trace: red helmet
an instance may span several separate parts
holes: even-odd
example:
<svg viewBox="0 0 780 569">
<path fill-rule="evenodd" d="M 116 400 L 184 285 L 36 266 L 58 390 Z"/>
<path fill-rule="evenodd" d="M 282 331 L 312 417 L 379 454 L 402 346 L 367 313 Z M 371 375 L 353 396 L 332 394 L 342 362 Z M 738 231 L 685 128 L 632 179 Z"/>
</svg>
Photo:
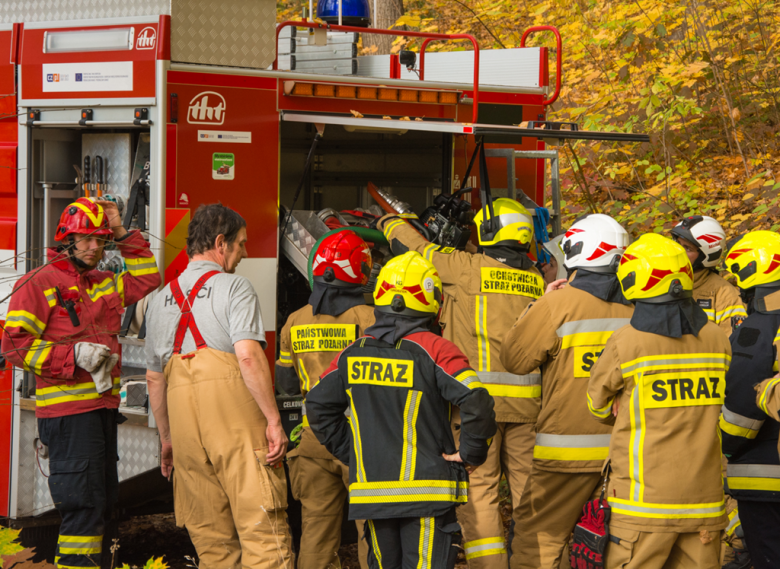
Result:
<svg viewBox="0 0 780 569">
<path fill-rule="evenodd" d="M 69 235 L 74 234 L 105 235 L 114 235 L 109 226 L 108 218 L 102 207 L 90 199 L 81 197 L 66 207 L 61 216 L 60 221 L 55 233 L 54 240 L 61 241 Z"/>
<path fill-rule="evenodd" d="M 363 285 L 367 282 L 371 266 L 371 258 L 368 245 L 354 231 L 344 230 L 329 236 L 322 241 L 316 253 L 312 266 L 313 280 L 337 286 L 348 286 Z"/>
</svg>

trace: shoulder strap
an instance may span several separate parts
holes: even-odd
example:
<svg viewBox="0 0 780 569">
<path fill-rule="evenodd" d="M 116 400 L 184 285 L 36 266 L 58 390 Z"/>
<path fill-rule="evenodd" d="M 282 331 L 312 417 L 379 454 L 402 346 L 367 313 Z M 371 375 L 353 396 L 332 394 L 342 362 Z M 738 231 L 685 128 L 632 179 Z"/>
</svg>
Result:
<svg viewBox="0 0 780 569">
<path fill-rule="evenodd" d="M 215 275 L 220 273 L 220 271 L 209 271 L 201 276 L 195 284 L 190 292 L 189 296 L 185 299 L 179 284 L 177 278 L 170 283 L 172 294 L 180 309 L 182 315 L 175 335 L 173 355 L 177 355 L 181 353 L 182 346 L 187 330 L 191 332 L 194 341 L 198 350 L 208 347 L 207 346 L 194 320 L 192 313 L 192 305 L 198 294 L 208 280 Z"/>
</svg>

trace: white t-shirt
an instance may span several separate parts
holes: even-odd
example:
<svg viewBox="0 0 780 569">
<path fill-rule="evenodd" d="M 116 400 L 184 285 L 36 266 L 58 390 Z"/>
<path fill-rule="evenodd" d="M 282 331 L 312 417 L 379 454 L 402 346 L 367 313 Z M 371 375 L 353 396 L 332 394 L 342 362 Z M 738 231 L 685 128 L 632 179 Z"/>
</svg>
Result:
<svg viewBox="0 0 780 569">
<path fill-rule="evenodd" d="M 193 303 L 192 312 L 195 323 L 207 346 L 212 349 L 235 354 L 234 343 L 247 339 L 259 341 L 265 349 L 266 343 L 259 300 L 249 280 L 242 276 L 224 273 L 218 264 L 208 261 L 189 262 L 188 268 L 179 277 L 179 285 L 185 298 L 199 278 L 208 271 L 219 270 L 220 274 L 212 276 L 203 287 Z M 181 312 L 168 284 L 149 304 L 146 315 L 147 333 L 145 343 L 147 370 L 161 373 L 172 355 L 175 336 L 181 317 Z M 196 345 L 188 328 L 183 343 L 181 353 L 185 354 L 196 350 Z"/>
</svg>

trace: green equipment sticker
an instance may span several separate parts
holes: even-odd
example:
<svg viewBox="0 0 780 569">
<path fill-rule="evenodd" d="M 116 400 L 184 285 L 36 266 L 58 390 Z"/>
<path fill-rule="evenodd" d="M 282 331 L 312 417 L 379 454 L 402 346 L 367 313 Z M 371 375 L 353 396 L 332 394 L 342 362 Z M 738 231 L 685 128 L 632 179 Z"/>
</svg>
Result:
<svg viewBox="0 0 780 569">
<path fill-rule="evenodd" d="M 216 180 L 233 180 L 235 176 L 235 159 L 233 153 L 213 153 L 212 166 L 212 178 Z"/>
</svg>

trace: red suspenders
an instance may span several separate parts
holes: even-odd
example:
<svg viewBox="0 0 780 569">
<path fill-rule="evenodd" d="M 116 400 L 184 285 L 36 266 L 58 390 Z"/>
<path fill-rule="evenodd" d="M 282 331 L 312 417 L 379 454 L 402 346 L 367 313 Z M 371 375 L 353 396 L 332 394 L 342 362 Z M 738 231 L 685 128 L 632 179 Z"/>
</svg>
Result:
<svg viewBox="0 0 780 569">
<path fill-rule="evenodd" d="M 221 271 L 208 271 L 200 277 L 193 287 L 187 299 L 186 300 L 178 283 L 178 277 L 171 282 L 171 291 L 181 311 L 182 315 L 176 332 L 174 344 L 173 355 L 177 355 L 181 353 L 182 344 L 187 330 L 189 328 L 198 351 L 207 347 L 207 346 L 195 322 L 191 311 L 193 302 L 202 288 L 209 279 Z"/>
</svg>

